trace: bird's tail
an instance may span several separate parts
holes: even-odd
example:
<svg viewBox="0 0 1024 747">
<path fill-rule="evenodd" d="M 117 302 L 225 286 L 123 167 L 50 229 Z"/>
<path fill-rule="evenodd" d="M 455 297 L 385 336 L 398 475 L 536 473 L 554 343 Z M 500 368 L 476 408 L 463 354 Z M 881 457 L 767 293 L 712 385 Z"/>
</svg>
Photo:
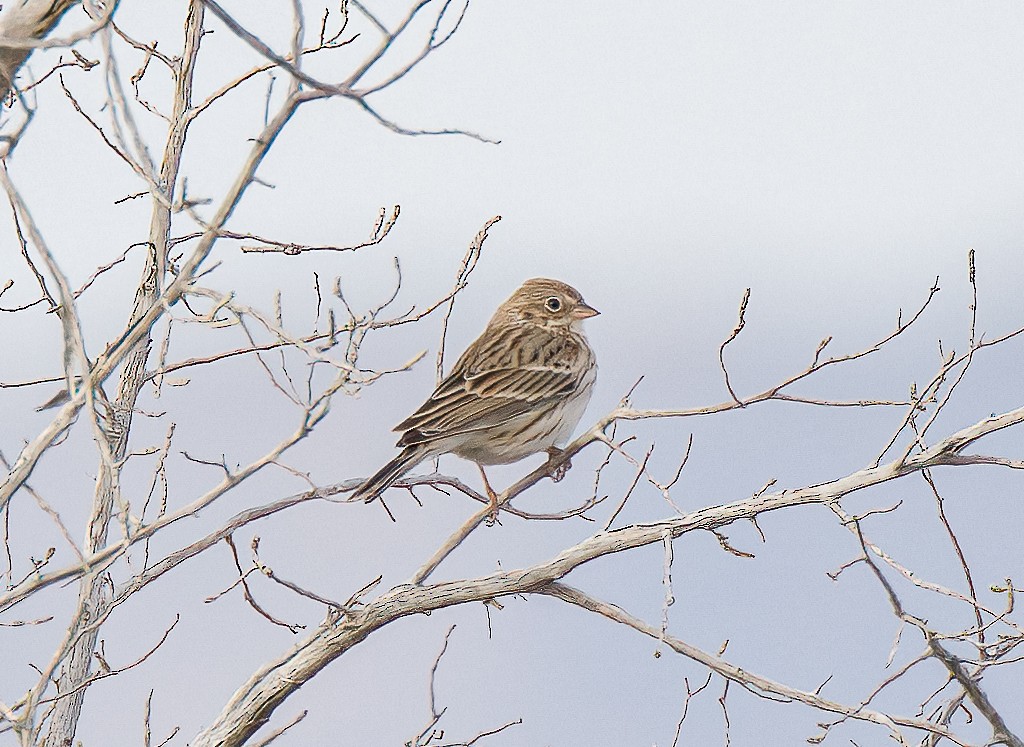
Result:
<svg viewBox="0 0 1024 747">
<path fill-rule="evenodd" d="M 428 453 L 418 446 L 406 446 L 398 455 L 362 484 L 353 494 L 352 500 L 362 499 L 366 502 L 370 502 L 376 498 L 394 482 L 423 459 Z"/>
</svg>

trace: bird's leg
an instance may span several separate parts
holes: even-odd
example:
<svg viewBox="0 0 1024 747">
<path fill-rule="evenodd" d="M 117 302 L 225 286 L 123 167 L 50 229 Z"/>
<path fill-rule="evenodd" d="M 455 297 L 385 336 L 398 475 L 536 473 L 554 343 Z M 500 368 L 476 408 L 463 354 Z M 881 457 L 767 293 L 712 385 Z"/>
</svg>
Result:
<svg viewBox="0 0 1024 747">
<path fill-rule="evenodd" d="M 554 467 L 554 463 L 563 457 L 565 451 L 553 446 L 545 450 L 548 455 L 548 473 L 553 482 L 558 482 L 565 477 L 566 474 L 571 467 L 571 460 L 567 458 L 560 464 Z"/>
<path fill-rule="evenodd" d="M 492 525 L 497 522 L 499 508 L 498 501 L 498 496 L 490 485 L 486 475 L 482 466 L 478 464 L 478 469 L 481 475 L 485 489 L 489 499 L 490 515 L 488 523 Z"/>
</svg>

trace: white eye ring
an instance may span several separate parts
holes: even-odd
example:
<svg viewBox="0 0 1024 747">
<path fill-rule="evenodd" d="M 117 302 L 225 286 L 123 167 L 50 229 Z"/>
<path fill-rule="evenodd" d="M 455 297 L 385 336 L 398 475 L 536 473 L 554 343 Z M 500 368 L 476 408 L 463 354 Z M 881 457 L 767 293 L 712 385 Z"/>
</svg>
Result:
<svg viewBox="0 0 1024 747">
<path fill-rule="evenodd" d="M 562 306 L 561 300 L 556 296 L 552 296 L 547 298 L 544 305 L 546 309 L 550 312 L 555 313 L 561 310 Z"/>
</svg>

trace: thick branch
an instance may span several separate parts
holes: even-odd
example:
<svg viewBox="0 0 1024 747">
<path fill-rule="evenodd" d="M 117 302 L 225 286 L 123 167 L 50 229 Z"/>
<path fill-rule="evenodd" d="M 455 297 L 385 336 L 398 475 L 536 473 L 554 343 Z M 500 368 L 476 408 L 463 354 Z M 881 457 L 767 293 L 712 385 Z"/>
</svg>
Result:
<svg viewBox="0 0 1024 747">
<path fill-rule="evenodd" d="M 760 495 L 724 505 L 708 507 L 677 518 L 601 532 L 564 551 L 546 563 L 469 580 L 460 580 L 420 586 L 414 584 L 398 586 L 345 618 L 335 617 L 290 650 L 257 672 L 234 695 L 212 725 L 194 740 L 193 747 L 240 746 L 268 720 L 276 708 L 315 674 L 378 629 L 402 617 L 513 594 L 539 592 L 583 564 L 600 557 L 663 541 L 665 533 L 674 538 L 695 530 L 717 529 L 741 519 L 752 519 L 761 513 L 795 505 L 828 503 L 844 495 L 928 467 L 937 467 L 982 436 L 1024 421 L 1024 407 L 982 421 L 960 431 L 917 455 L 876 467 L 872 467 L 821 485 Z M 571 445 L 577 450 L 594 441 L 605 425 L 638 412 L 620 408 Z M 542 477 L 530 475 L 503 496 L 506 500 L 520 483 L 534 483 Z"/>
<path fill-rule="evenodd" d="M 174 110 L 165 146 L 158 185 L 163 194 L 154 194 L 150 231 L 150 245 L 153 250 L 149 256 L 136 292 L 129 329 L 153 308 L 159 295 L 170 234 L 171 214 L 169 206 L 177 179 L 189 123 L 185 116 L 191 105 L 193 75 L 202 37 L 203 5 L 193 0 L 188 7 L 183 52 L 175 72 Z M 120 477 L 116 465 L 125 457 L 136 401 L 145 380 L 145 370 L 151 347 L 149 333 L 139 338 L 127 355 L 127 362 L 122 372 L 117 395 L 110 413 L 105 445 L 111 457 L 101 461 L 85 551 L 91 555 L 106 546 L 113 507 L 120 494 Z M 71 742 L 76 732 L 99 633 L 99 626 L 93 626 L 73 643 L 57 684 L 58 692 L 71 694 L 58 700 L 55 704 L 44 746 L 60 747 Z M 101 573 L 86 574 L 79 591 L 79 608 L 71 625 L 77 626 L 86 621 L 100 619 L 111 603 L 108 585 Z M 72 310 L 64 300 L 66 314 Z"/>
<path fill-rule="evenodd" d="M 1001 715 L 995 708 L 977 682 L 966 670 L 959 658 L 942 646 L 934 635 L 928 635 L 928 645 L 935 657 L 939 659 L 961 686 L 971 701 L 991 725 L 993 730 L 993 744 L 1004 744 L 1010 747 L 1024 747 L 1024 742 L 1009 729 Z"/>
</svg>

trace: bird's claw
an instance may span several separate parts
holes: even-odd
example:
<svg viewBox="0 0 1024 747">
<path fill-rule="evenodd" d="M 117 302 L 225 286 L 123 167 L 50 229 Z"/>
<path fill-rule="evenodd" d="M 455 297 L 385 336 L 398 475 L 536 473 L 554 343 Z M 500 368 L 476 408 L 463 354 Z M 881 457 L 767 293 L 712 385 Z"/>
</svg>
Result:
<svg viewBox="0 0 1024 747">
<path fill-rule="evenodd" d="M 564 452 L 560 449 L 553 447 L 546 450 L 548 457 L 548 473 L 553 482 L 558 482 L 562 480 L 572 466 L 570 458 L 565 458 L 562 462 L 556 465 L 555 462 L 563 458 Z"/>
<path fill-rule="evenodd" d="M 498 516 L 498 510 L 497 505 L 491 509 L 485 521 L 486 526 L 490 527 L 500 523 Z"/>
</svg>

